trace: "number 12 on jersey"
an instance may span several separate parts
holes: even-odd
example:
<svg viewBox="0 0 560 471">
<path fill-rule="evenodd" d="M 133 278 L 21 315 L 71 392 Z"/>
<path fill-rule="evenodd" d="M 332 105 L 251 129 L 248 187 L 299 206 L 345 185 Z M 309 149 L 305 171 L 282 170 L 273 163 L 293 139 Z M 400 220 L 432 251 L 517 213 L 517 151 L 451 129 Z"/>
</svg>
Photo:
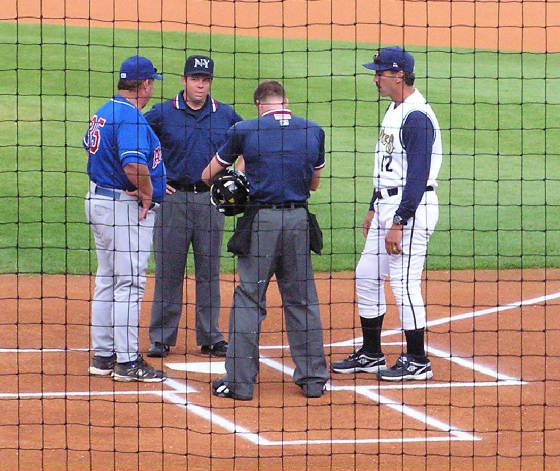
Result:
<svg viewBox="0 0 560 471">
<path fill-rule="evenodd" d="M 394 171 L 390 168 L 393 158 L 392 155 L 383 155 L 381 162 L 381 167 L 380 171 L 383 172 L 390 172 Z"/>
</svg>

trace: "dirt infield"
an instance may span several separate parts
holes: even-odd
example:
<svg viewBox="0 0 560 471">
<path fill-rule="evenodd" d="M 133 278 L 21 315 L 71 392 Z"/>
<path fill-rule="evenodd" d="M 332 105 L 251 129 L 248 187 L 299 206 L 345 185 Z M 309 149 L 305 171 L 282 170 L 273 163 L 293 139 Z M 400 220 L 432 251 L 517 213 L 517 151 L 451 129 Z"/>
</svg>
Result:
<svg viewBox="0 0 560 471">
<path fill-rule="evenodd" d="M 175 31 L 202 32 L 312 39 L 326 39 L 388 44 L 410 44 L 423 46 L 458 47 L 543 52 L 560 52 L 560 2 L 540 0 L 523 1 L 515 0 L 461 0 L 457 1 L 429 0 L 348 0 L 158 0 L 119 1 L 107 0 L 75 0 L 63 2 L 59 0 L 4 0 L 0 19 L 16 19 L 73 25 L 84 25 L 94 27 L 136 28 Z"/>
<path fill-rule="evenodd" d="M 1 361 L 0 372 L 0 469 L 187 469 L 341 469 L 557 469 L 560 465 L 558 418 L 560 413 L 560 320 L 559 316 L 560 270 L 527 270 L 498 272 L 428 272 L 424 290 L 429 308 L 428 349 L 436 376 L 432 382 L 410 385 L 379 384 L 370 374 L 332 376 L 329 391 L 323 398 L 308 402 L 290 379 L 291 362 L 283 327 L 279 295 L 274 284 L 268 298 L 269 314 L 263 325 L 260 382 L 252 402 L 234 402 L 213 397 L 209 390 L 210 381 L 221 374 L 224 362 L 213 360 L 210 367 L 199 353 L 194 340 L 194 280 L 188 279 L 186 287 L 186 314 L 183 318 L 177 347 L 164 363 L 172 379 L 162 385 L 128 385 L 88 376 L 89 303 L 92 293 L 93 277 L 43 276 L 0 276 Z M 352 339 L 359 336 L 352 273 L 317 275 L 328 361 L 341 358 L 352 350 Z M 154 280 L 149 279 L 141 324 L 141 346 L 144 351 L 148 345 L 147 327 Z M 392 362 L 402 349 L 400 333 L 386 332 L 384 351 Z M 235 280 L 229 275 L 222 280 L 224 304 L 230 300 Z M 387 329 L 398 328 L 397 311 L 392 304 L 387 315 Z M 172 369 L 169 365 L 207 365 L 201 371 Z M 221 318 L 225 328 L 228 307 Z"/>
<path fill-rule="evenodd" d="M 162 385 L 123 384 L 89 376 L 89 314 L 93 277 L 0 275 L 0 470 L 139 470 L 296 470 L 403 470 L 407 469 L 448 470 L 554 470 L 560 467 L 560 270 L 427 272 L 424 289 L 429 321 L 427 345 L 435 376 L 429 383 L 399 385 L 381 384 L 370 375 L 332 376 L 326 396 L 308 402 L 291 380 L 291 362 L 276 286 L 268 297 L 269 313 L 263 324 L 260 383 L 251 402 L 233 402 L 211 396 L 210 381 L 221 374 L 223 362 L 199 355 L 194 336 L 194 281 L 186 279 L 186 313 L 182 320 L 177 347 L 162 364 L 171 379 Z M 297 38 L 361 41 L 371 43 L 398 43 L 429 46 L 560 52 L 560 2 L 508 1 L 284 0 L 209 1 L 205 0 L 95 0 L 5 0 L 0 19 L 104 27 L 226 33 Z M 338 360 L 351 352 L 359 332 L 352 273 L 317 274 L 327 360 Z M 395 305 L 389 306 L 383 349 L 392 363 L 403 347 Z M 147 328 L 154 281 L 149 279 L 141 320 L 141 350 L 148 348 Z M 222 328 L 227 331 L 228 306 L 236 280 L 224 274 Z"/>
</svg>

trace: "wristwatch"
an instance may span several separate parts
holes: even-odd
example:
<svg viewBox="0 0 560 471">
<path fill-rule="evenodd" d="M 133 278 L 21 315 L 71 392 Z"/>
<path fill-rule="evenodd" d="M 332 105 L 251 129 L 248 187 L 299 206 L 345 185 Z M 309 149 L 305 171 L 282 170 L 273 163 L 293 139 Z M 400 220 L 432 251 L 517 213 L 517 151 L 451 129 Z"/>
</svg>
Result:
<svg viewBox="0 0 560 471">
<path fill-rule="evenodd" d="M 407 224 L 407 220 L 395 213 L 394 217 L 393 218 L 393 224 L 397 225 L 406 226 Z"/>
</svg>

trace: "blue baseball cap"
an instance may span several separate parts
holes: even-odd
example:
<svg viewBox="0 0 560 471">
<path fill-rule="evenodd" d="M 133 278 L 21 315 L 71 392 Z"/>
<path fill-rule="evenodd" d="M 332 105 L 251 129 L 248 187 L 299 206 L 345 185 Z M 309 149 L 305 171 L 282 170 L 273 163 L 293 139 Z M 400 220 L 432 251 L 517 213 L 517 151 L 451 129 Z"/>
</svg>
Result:
<svg viewBox="0 0 560 471">
<path fill-rule="evenodd" d="M 149 79 L 164 80 L 161 75 L 157 74 L 157 70 L 148 58 L 141 56 L 134 56 L 125 60 L 122 64 L 120 70 L 120 79 L 127 80 L 144 80 Z"/>
<path fill-rule="evenodd" d="M 414 69 L 414 59 L 412 55 L 401 48 L 397 46 L 393 46 L 380 49 L 374 57 L 371 63 L 362 64 L 365 68 L 378 71 L 387 70 L 399 71 L 401 70 L 407 73 L 412 73 Z"/>
<path fill-rule="evenodd" d="M 214 61 L 209 57 L 201 55 L 192 55 L 187 58 L 184 69 L 184 76 L 203 75 L 213 77 Z"/>
</svg>

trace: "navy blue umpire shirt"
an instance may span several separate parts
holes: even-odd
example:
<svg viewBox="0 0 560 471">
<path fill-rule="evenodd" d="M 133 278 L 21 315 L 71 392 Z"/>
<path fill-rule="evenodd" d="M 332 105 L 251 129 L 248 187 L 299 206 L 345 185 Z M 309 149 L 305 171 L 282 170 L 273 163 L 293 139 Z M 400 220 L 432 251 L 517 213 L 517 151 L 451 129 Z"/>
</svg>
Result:
<svg viewBox="0 0 560 471">
<path fill-rule="evenodd" d="M 242 119 L 231 107 L 215 100 L 209 95 L 203 107 L 199 110 L 193 110 L 186 105 L 182 89 L 173 99 L 153 106 L 144 116 L 161 141 L 163 157 L 166 167 L 168 180 L 175 181 L 184 184 L 199 183 L 202 172 L 224 141 L 226 137 L 227 130 Z"/>
<path fill-rule="evenodd" d="M 246 174 L 250 188 L 250 200 L 256 202 L 268 203 L 305 202 L 310 196 L 310 188 L 313 172 L 325 166 L 324 146 L 325 136 L 323 129 L 317 124 L 296 116 L 286 109 L 266 111 L 260 118 L 237 123 L 227 132 L 227 140 L 217 153 L 217 160 L 224 167 L 232 165 L 239 154 L 244 156 Z"/>
</svg>

